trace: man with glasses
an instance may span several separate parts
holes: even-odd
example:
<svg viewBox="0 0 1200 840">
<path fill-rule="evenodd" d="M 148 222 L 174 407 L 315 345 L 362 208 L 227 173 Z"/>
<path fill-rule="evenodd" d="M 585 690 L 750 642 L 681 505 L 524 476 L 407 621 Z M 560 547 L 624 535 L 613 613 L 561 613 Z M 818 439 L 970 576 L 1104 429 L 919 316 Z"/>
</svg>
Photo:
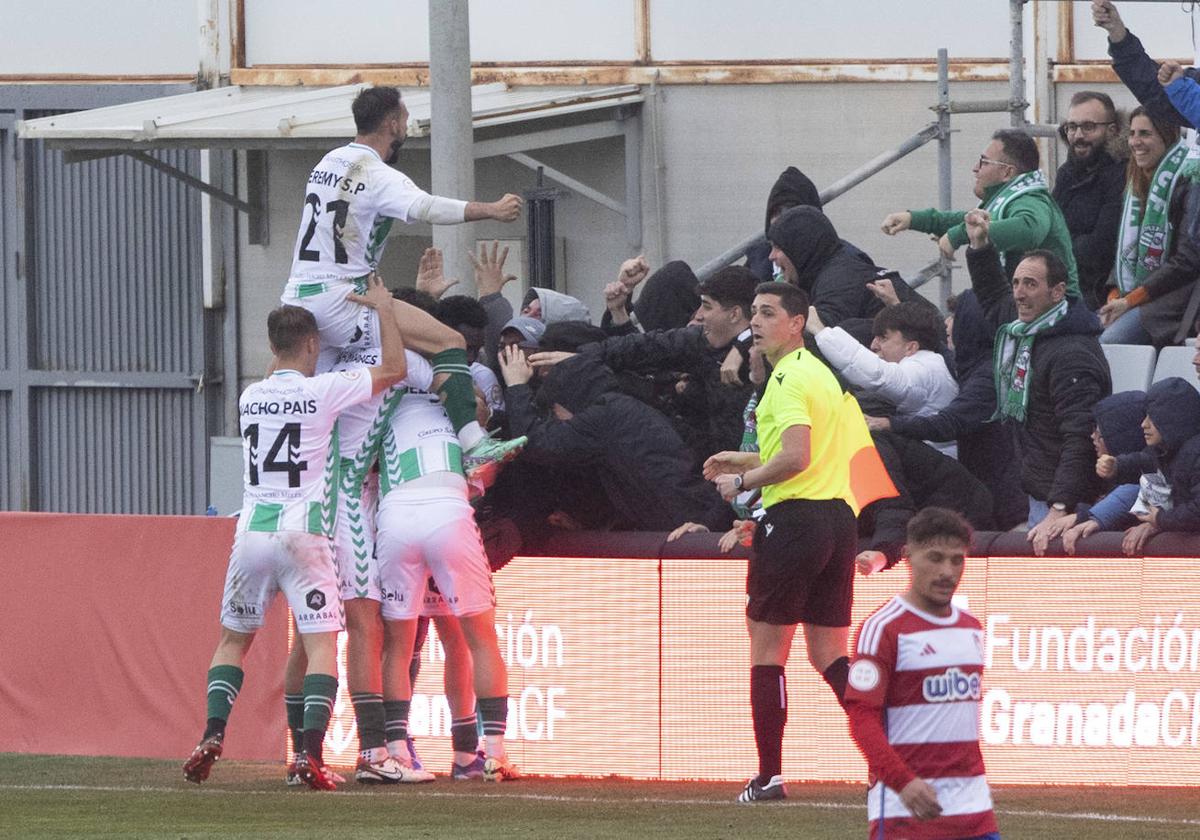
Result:
<svg viewBox="0 0 1200 840">
<path fill-rule="evenodd" d="M 1070 233 L 1062 213 L 1051 195 L 1044 176 L 1039 170 L 1039 153 L 1033 138 L 1019 130 L 1005 129 L 996 132 L 972 169 L 975 176 L 974 193 L 980 200 L 979 208 L 987 211 L 991 220 L 991 239 L 1002 255 L 1002 262 L 1010 279 L 1024 252 L 1037 249 L 1049 250 L 1065 263 L 1069 277 L 1067 295 L 1073 299 L 1081 297 Z M 967 211 L 943 211 L 929 209 L 890 213 L 880 227 L 890 236 L 910 228 L 936 237 L 943 256 L 952 258 L 956 250 L 969 242 L 963 221 Z"/>
<path fill-rule="evenodd" d="M 1059 135 L 1068 144 L 1068 159 L 1058 170 L 1052 195 L 1062 211 L 1070 234 L 1083 296 L 1090 309 L 1096 309 L 1104 300 L 1104 286 L 1114 262 L 1125 179 L 1125 160 L 1114 157 L 1110 147 L 1121 131 L 1121 122 L 1110 96 L 1096 91 L 1080 91 L 1072 96 L 1066 120 L 1059 128 Z"/>
</svg>

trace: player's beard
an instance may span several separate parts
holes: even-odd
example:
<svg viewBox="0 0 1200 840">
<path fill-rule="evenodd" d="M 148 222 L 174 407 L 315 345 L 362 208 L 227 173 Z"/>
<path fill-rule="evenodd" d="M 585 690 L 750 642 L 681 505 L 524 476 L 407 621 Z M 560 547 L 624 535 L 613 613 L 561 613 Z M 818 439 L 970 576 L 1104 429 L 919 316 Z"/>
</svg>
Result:
<svg viewBox="0 0 1200 840">
<path fill-rule="evenodd" d="M 403 139 L 398 139 L 391 142 L 389 153 L 384 162 L 389 165 L 394 164 L 398 159 L 400 150 L 404 141 Z"/>
</svg>

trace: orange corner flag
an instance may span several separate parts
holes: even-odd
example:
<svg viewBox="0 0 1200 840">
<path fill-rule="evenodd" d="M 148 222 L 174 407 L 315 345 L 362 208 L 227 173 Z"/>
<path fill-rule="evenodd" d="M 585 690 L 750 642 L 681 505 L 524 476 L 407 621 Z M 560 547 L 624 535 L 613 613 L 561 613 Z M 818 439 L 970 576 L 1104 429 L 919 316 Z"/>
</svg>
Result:
<svg viewBox="0 0 1200 840">
<path fill-rule="evenodd" d="M 848 457 L 850 488 L 849 497 L 845 499 L 857 516 L 861 510 L 874 501 L 899 495 L 874 444 L 857 400 L 849 393 L 843 393 L 842 427 L 845 432 L 844 440 Z"/>
</svg>

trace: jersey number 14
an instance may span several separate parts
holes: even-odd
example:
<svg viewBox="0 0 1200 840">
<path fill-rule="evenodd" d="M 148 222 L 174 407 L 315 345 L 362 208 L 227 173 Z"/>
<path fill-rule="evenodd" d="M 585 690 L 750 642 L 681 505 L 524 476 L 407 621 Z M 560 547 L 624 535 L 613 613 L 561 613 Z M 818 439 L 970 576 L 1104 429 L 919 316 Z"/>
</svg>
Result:
<svg viewBox="0 0 1200 840">
<path fill-rule="evenodd" d="M 303 471 L 307 469 L 307 461 L 298 460 L 301 443 L 301 425 L 297 423 L 288 423 L 283 426 L 272 444 L 261 467 L 263 472 L 287 472 L 289 488 L 299 488 Z M 258 459 L 259 425 L 255 423 L 248 425 L 243 435 L 249 442 L 249 485 L 259 486 L 259 466 Z M 278 459 L 282 451 L 286 456 L 286 460 Z"/>
</svg>

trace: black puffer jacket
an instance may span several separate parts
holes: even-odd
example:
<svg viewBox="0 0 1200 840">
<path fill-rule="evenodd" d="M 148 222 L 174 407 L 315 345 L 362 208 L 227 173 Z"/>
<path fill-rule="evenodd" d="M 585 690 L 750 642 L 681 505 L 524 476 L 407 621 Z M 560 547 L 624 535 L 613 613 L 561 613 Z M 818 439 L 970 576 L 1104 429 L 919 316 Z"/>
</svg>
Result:
<svg viewBox="0 0 1200 840">
<path fill-rule="evenodd" d="M 857 258 L 843 246 L 831 221 L 818 209 L 811 207 L 795 207 L 785 212 L 770 226 L 768 237 L 788 258 L 796 270 L 798 286 L 807 292 L 822 321 L 826 326 L 838 326 L 848 319 L 871 318 L 884 306 L 865 285 L 876 280 L 877 268 Z"/>
<path fill-rule="evenodd" d="M 1099 401 L 1112 393 L 1111 376 L 1097 336 L 1102 332 L 1098 319 L 1080 299 L 1070 301 L 1067 314 L 1061 321 L 1035 339 L 1031 356 L 1028 405 L 1025 423 L 1013 424 L 1021 470 L 1022 488 L 1033 498 L 1053 504 L 1061 502 L 1072 510 L 1078 502 L 1095 500 L 1101 486 L 1095 472 L 1095 454 L 1091 439 L 1093 409 Z M 967 248 L 967 260 L 973 288 L 994 329 L 1017 318 L 1010 283 L 993 245 L 982 249 Z"/>
<path fill-rule="evenodd" d="M 1096 308 L 1105 301 L 1105 284 L 1114 265 L 1125 183 L 1125 161 L 1115 159 L 1102 149 L 1083 162 L 1069 160 L 1059 168 L 1052 194 L 1061 209 L 1070 234 L 1082 293 L 1090 308 Z"/>
<path fill-rule="evenodd" d="M 733 512 L 711 485 L 694 472 L 686 447 L 665 417 L 642 402 L 616 391 L 616 378 L 604 366 L 584 356 L 575 356 L 557 365 L 541 386 L 542 398 L 549 404 L 558 403 L 575 415 L 567 421 L 541 420 L 536 414 L 528 385 L 510 386 L 505 397 L 512 433 L 530 438 L 521 458 L 550 465 L 561 464 L 590 467 L 618 514 L 619 524 L 630 530 L 667 531 L 689 521 L 702 523 L 714 531 L 728 528 Z"/>
<path fill-rule="evenodd" d="M 888 568 L 898 562 L 906 539 L 906 529 L 909 519 L 924 507 L 933 506 L 949 508 L 963 514 L 977 530 L 992 530 L 995 526 L 992 497 L 986 486 L 957 461 L 921 442 L 888 432 L 873 432 L 872 438 L 899 496 L 878 500 L 864 508 L 859 517 L 860 549 L 880 551 L 886 555 Z"/>
<path fill-rule="evenodd" d="M 688 374 L 687 398 L 673 401 L 682 426 L 680 431 L 698 462 L 719 451 L 738 449 L 742 438 L 743 424 L 742 413 L 754 389 L 750 384 L 726 385 L 721 382 L 719 369 L 733 343 L 713 348 L 697 326 L 616 337 L 582 347 L 580 352 L 618 372 L 629 371 L 646 374 L 679 372 Z M 743 352 L 743 362 L 739 375 L 742 383 L 749 383 L 748 354 Z"/>
<path fill-rule="evenodd" d="M 945 408 L 935 414 L 924 416 L 892 416 L 891 429 L 902 436 L 938 443 L 957 440 L 959 462 L 990 489 L 994 504 L 993 512 L 996 527 L 1006 530 L 1027 520 L 1028 500 L 1021 486 L 1019 465 L 1014 456 L 1012 434 L 1001 423 L 991 421 L 996 409 L 996 392 L 993 370 L 993 347 L 995 331 L 990 325 L 973 290 L 968 289 L 959 295 L 953 325 L 954 369 L 960 392 Z"/>
</svg>

